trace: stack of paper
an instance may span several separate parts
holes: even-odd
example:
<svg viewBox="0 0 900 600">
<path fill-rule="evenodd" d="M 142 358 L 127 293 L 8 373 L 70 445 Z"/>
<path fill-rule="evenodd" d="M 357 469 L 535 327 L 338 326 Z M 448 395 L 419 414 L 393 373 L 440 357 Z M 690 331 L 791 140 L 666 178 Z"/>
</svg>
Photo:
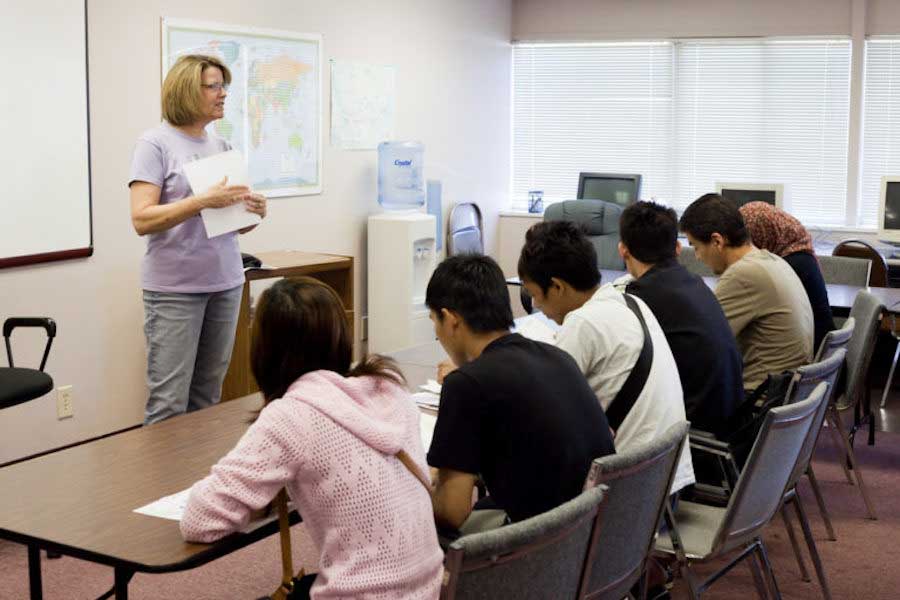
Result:
<svg viewBox="0 0 900 600">
<path fill-rule="evenodd" d="M 249 177 L 246 163 L 241 153 L 235 150 L 231 150 L 185 164 L 183 168 L 194 194 L 200 194 L 219 183 L 227 176 L 227 185 L 242 185 L 249 186 Z M 201 216 L 209 239 L 210 238 L 257 224 L 261 221 L 261 216 L 247 211 L 244 202 L 239 203 L 223 208 L 209 208 L 201 210 Z"/>
<path fill-rule="evenodd" d="M 537 341 L 554 344 L 556 337 L 556 331 L 549 320 L 542 314 L 536 313 L 531 315 L 517 319 L 515 323 L 515 331 L 525 337 Z"/>
</svg>

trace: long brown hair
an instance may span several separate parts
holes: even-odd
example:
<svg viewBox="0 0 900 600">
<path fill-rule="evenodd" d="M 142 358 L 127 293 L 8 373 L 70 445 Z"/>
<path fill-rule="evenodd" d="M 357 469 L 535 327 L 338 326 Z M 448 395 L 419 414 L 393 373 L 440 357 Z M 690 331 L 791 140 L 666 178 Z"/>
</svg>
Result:
<svg viewBox="0 0 900 600">
<path fill-rule="evenodd" d="M 376 355 L 365 357 L 356 366 L 352 366 L 352 334 L 342 302 L 334 290 L 320 281 L 309 277 L 298 277 L 279 281 L 264 292 L 259 299 L 252 328 L 251 359 L 252 371 L 266 402 L 282 397 L 293 382 L 306 373 L 318 370 L 330 370 L 346 377 L 372 375 L 405 385 L 405 380 L 398 367 L 392 359 Z"/>
</svg>

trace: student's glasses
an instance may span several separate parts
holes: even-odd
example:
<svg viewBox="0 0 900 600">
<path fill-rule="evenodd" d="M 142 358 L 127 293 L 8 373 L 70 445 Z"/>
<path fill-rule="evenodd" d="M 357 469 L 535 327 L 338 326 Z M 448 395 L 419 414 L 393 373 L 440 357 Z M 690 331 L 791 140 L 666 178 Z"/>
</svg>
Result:
<svg viewBox="0 0 900 600">
<path fill-rule="evenodd" d="M 214 83 L 212 84 L 200 84 L 204 88 L 213 91 L 217 93 L 221 91 L 228 91 L 229 85 L 224 83 Z"/>
</svg>

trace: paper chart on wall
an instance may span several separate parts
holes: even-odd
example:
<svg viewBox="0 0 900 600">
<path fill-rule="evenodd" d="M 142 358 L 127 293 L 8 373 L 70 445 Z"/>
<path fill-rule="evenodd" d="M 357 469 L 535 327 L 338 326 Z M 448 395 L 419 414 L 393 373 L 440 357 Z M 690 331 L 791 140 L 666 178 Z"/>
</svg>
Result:
<svg viewBox="0 0 900 600">
<path fill-rule="evenodd" d="M 331 143 L 336 147 L 347 150 L 375 149 L 380 142 L 394 138 L 396 104 L 395 89 L 395 67 L 354 62 L 331 60 Z"/>
</svg>

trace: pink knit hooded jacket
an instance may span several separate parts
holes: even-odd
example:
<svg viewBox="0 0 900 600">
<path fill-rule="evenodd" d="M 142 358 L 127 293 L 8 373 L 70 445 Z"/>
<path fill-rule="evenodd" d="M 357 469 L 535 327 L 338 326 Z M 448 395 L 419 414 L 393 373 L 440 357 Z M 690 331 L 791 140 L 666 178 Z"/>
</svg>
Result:
<svg viewBox="0 0 900 600">
<path fill-rule="evenodd" d="M 193 485 L 180 528 L 187 541 L 209 542 L 246 527 L 252 510 L 262 508 L 274 498 L 280 488 L 285 485 L 316 546 L 320 549 L 318 577 L 312 590 L 312 599 L 350 598 L 367 599 L 436 599 L 440 592 L 443 556 L 438 544 L 429 493 L 394 455 L 404 448 L 424 474 L 428 473 L 419 430 L 419 412 L 406 390 L 391 382 L 372 376 L 345 378 L 331 371 L 315 371 L 298 379 L 283 397 L 268 404 L 232 451 L 213 466 L 210 475 Z"/>
</svg>

